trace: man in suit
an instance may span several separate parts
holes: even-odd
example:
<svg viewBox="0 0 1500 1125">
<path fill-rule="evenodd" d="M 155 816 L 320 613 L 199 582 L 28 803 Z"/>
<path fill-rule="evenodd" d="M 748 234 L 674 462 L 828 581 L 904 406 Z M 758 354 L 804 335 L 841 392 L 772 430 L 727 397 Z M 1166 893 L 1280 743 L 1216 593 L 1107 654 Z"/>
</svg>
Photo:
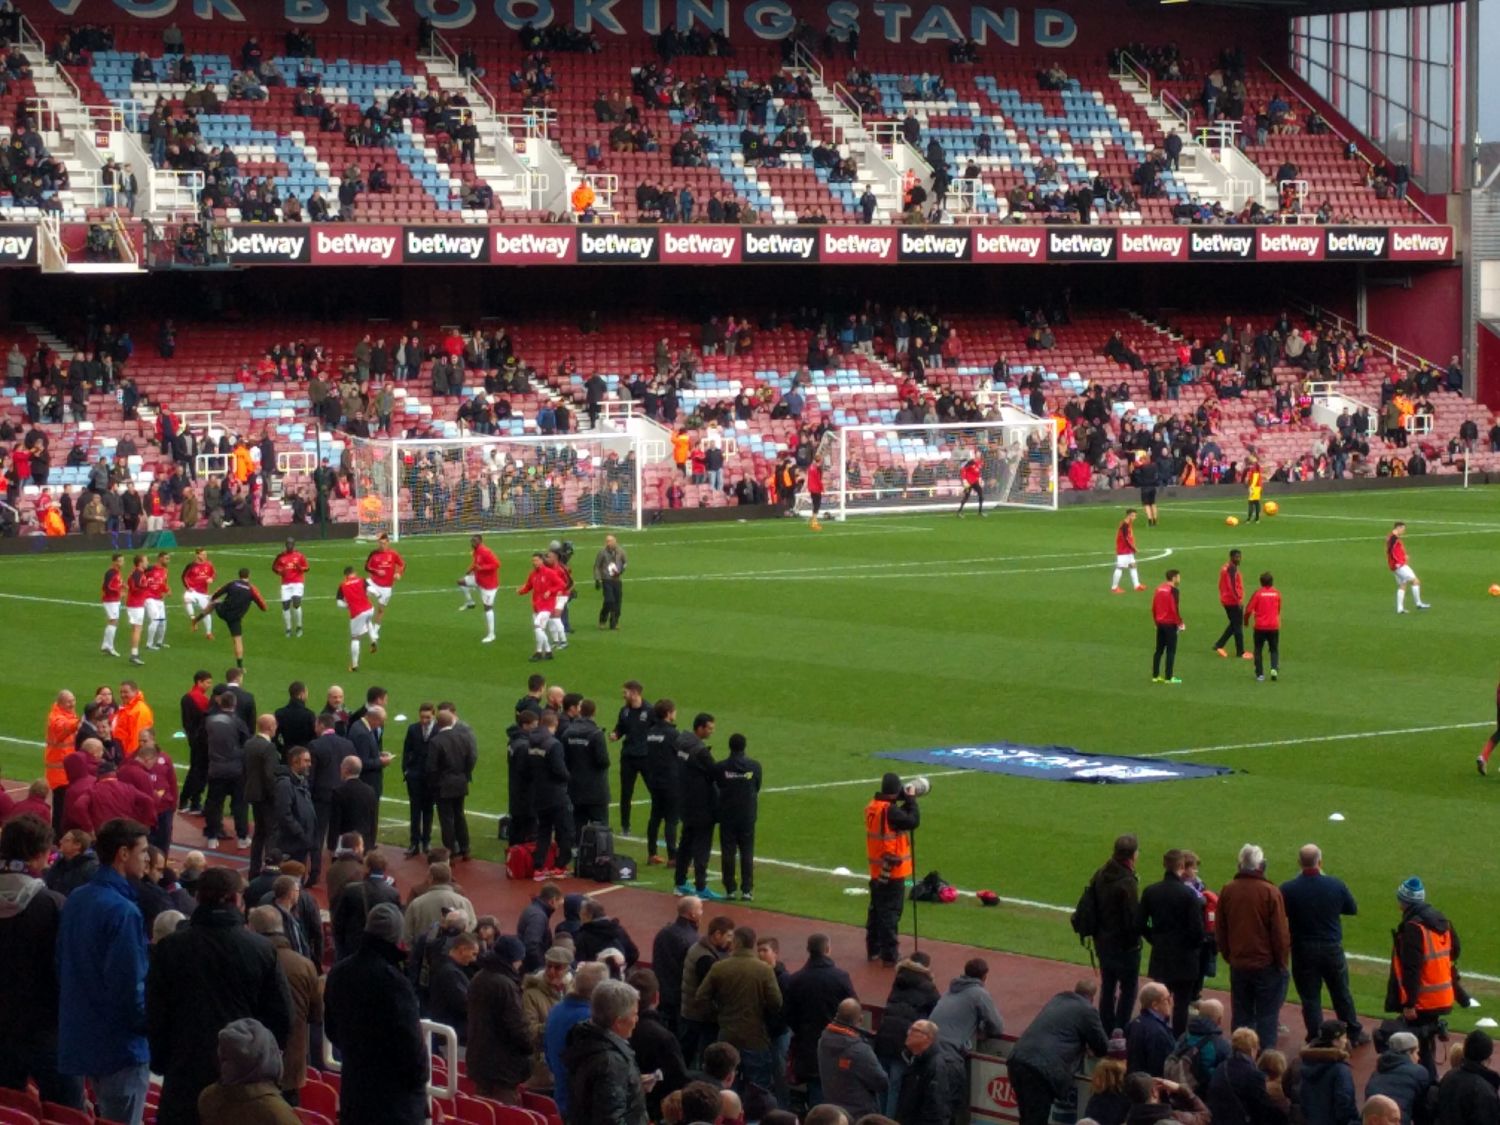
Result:
<svg viewBox="0 0 1500 1125">
<path fill-rule="evenodd" d="M 401 761 L 401 771 L 407 790 L 410 809 L 410 831 L 409 846 L 405 854 L 409 857 L 428 850 L 430 846 L 434 796 L 428 791 L 426 777 L 430 741 L 436 732 L 435 707 L 429 702 L 423 702 L 419 708 L 419 721 L 409 725 L 404 737 Z"/>
<path fill-rule="evenodd" d="M 274 740 L 277 728 L 275 716 L 267 714 L 257 718 L 256 734 L 245 743 L 245 799 L 250 805 L 254 824 L 251 847 L 250 870 L 255 873 L 262 869 L 267 844 L 273 824 L 275 774 L 282 761 Z"/>
<path fill-rule="evenodd" d="M 372 845 L 376 842 L 379 817 L 379 799 L 369 785 L 362 780 L 362 764 L 359 756 L 351 755 L 343 760 L 340 770 L 341 782 L 332 794 L 330 830 L 336 836 L 348 832 L 357 832 Z"/>
<path fill-rule="evenodd" d="M 377 705 L 368 708 L 358 719 L 351 719 L 348 729 L 348 738 L 362 764 L 361 778 L 379 799 L 383 790 L 383 770 L 391 760 L 391 755 L 383 751 L 383 731 L 385 720 L 385 708 Z"/>
<path fill-rule="evenodd" d="M 452 703 L 440 704 L 436 717 L 438 729 L 428 749 L 427 772 L 427 791 L 436 802 L 443 844 L 450 850 L 453 860 L 468 859 L 470 852 L 469 832 L 464 811 L 464 804 L 477 760 L 477 744 L 471 729 L 458 721 Z"/>
<path fill-rule="evenodd" d="M 1185 863 L 1184 852 L 1175 848 L 1167 851 L 1163 858 L 1163 879 L 1145 888 L 1140 897 L 1140 932 L 1151 948 L 1148 976 L 1169 988 L 1173 998 L 1172 1030 L 1179 1038 L 1187 1029 L 1189 1005 L 1197 989 L 1204 932 L 1203 905 L 1194 889 L 1182 879 Z"/>
<path fill-rule="evenodd" d="M 352 743 L 337 733 L 338 716 L 331 712 L 319 713 L 316 719 L 317 737 L 308 745 L 313 757 L 311 785 L 317 825 L 315 836 L 317 844 L 312 853 L 307 886 L 315 885 L 322 871 L 324 844 L 333 849 L 337 844 L 338 833 L 330 834 L 333 793 L 340 783 L 340 767 L 345 758 L 356 755 Z"/>
<path fill-rule="evenodd" d="M 304 683 L 295 680 L 289 687 L 289 702 L 274 713 L 277 723 L 277 745 L 284 755 L 290 747 L 297 746 L 308 747 L 317 735 L 315 714 L 306 706 L 307 689 Z"/>
<path fill-rule="evenodd" d="M 254 731 L 257 726 L 258 712 L 253 694 L 243 687 L 244 669 L 236 667 L 226 671 L 225 682 L 212 689 L 215 697 L 227 690 L 235 696 L 235 714 L 245 725 L 247 731 Z"/>
</svg>

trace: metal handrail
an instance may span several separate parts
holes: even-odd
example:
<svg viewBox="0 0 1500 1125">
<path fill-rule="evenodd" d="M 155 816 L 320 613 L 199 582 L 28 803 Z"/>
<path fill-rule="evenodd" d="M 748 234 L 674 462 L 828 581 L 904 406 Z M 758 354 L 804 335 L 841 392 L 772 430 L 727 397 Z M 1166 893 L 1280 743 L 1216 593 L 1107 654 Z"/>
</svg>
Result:
<svg viewBox="0 0 1500 1125">
<path fill-rule="evenodd" d="M 1128 76 L 1142 84 L 1148 96 L 1152 94 L 1152 81 L 1150 72 L 1127 52 L 1122 50 L 1119 54 L 1121 73 L 1111 76 L 1117 79 Z"/>
<path fill-rule="evenodd" d="M 1437 364 L 1379 335 L 1359 329 L 1358 325 L 1336 312 L 1292 294 L 1288 293 L 1283 295 L 1284 302 L 1321 321 L 1325 320 L 1346 331 L 1361 336 L 1364 340 L 1379 345 L 1382 351 L 1386 352 L 1393 363 L 1403 364 L 1408 367 L 1427 366 L 1437 368 Z"/>
<path fill-rule="evenodd" d="M 821 85 L 824 79 L 824 74 L 822 65 L 800 40 L 794 43 L 791 69 L 803 69 L 809 71 Z"/>
<path fill-rule="evenodd" d="M 109 217 L 110 225 L 117 251 L 120 255 L 121 260 L 138 267 L 140 263 L 138 255 L 128 229 L 116 210 L 112 210 Z"/>
<path fill-rule="evenodd" d="M 1187 105 L 1168 89 L 1162 88 L 1156 99 L 1157 103 L 1167 112 L 1171 114 L 1181 122 L 1184 129 L 1191 135 L 1191 112 Z"/>
<path fill-rule="evenodd" d="M 863 112 L 858 102 L 843 84 L 836 81 L 831 88 L 831 92 L 849 114 L 854 117 L 856 123 L 863 127 Z"/>
</svg>

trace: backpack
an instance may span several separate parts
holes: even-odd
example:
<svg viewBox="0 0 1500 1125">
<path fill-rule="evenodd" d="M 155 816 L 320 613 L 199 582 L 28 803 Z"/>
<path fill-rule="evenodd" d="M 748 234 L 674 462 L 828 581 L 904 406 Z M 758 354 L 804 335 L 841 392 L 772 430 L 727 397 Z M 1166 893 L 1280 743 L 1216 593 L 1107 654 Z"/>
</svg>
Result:
<svg viewBox="0 0 1500 1125">
<path fill-rule="evenodd" d="M 583 877 L 592 877 L 599 859 L 612 856 L 614 852 L 612 833 L 608 825 L 589 823 L 583 826 L 580 832 L 578 848 L 576 852 L 574 874 Z"/>
<path fill-rule="evenodd" d="M 936 870 L 929 872 L 923 879 L 913 884 L 908 894 L 912 902 L 952 902 L 956 897 L 956 892 L 952 886 L 944 880 Z"/>
<path fill-rule="evenodd" d="M 1083 943 L 1097 934 L 1099 923 L 1099 905 L 1097 888 L 1095 882 L 1092 878 L 1086 885 L 1071 916 L 1071 927 Z"/>
<path fill-rule="evenodd" d="M 534 847 L 531 843 L 511 845 L 506 851 L 505 864 L 508 878 L 519 880 L 532 880 L 536 872 L 534 857 Z M 556 866 L 556 842 L 550 844 L 545 866 L 551 868 Z"/>
<path fill-rule="evenodd" d="M 1212 1036 L 1196 1036 L 1188 1034 L 1184 1036 L 1172 1053 L 1167 1057 L 1164 1067 L 1164 1077 L 1194 1092 L 1207 1088 L 1206 1076 L 1211 1076 L 1218 1064 L 1217 1049 Z"/>
</svg>

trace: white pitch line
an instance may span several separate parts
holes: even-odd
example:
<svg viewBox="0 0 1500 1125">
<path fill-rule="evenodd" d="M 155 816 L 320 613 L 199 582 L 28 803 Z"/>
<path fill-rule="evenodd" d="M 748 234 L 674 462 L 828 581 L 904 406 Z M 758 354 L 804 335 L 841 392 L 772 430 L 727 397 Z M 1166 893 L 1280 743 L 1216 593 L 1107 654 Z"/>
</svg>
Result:
<svg viewBox="0 0 1500 1125">
<path fill-rule="evenodd" d="M 1398 728 L 1337 734 L 1219 745 L 1168 751 L 1144 755 L 1150 757 L 1170 757 L 1242 750 L 1373 739 L 1398 736 L 1490 727 L 1489 721 L 1473 722 Z"/>
<path fill-rule="evenodd" d="M 766 788 L 759 791 L 763 794 L 796 792 L 881 783 L 883 779 L 879 777 L 860 779 L 852 779 L 828 782 L 789 786 Z M 932 777 L 940 777 L 972 772 L 973 771 L 960 769 L 933 772 L 925 776 Z"/>
<path fill-rule="evenodd" d="M 1288 512 L 1282 509 L 1275 518 L 1267 515 L 1266 519 L 1277 519 L 1351 522 L 1356 523 L 1372 523 L 1389 527 L 1400 517 L 1338 514 L 1321 514 L 1309 512 Z M 1471 528 L 1500 531 L 1500 524 L 1453 520 L 1419 518 L 1409 522 L 1418 527 L 1433 526 Z M 1201 514 L 1222 515 L 1224 509 L 1204 506 L 1171 505 L 1169 510 Z"/>
</svg>

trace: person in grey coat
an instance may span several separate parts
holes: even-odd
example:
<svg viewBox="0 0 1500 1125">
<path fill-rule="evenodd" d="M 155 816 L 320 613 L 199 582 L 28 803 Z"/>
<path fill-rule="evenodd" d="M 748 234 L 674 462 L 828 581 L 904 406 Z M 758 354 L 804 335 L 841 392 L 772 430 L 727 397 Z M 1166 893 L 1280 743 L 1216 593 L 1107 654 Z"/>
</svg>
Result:
<svg viewBox="0 0 1500 1125">
<path fill-rule="evenodd" d="M 285 858 L 306 864 L 316 842 L 316 814 L 307 780 L 311 769 L 311 754 L 305 747 L 294 747 L 288 754 L 287 764 L 276 766 L 273 794 L 274 826 L 272 836 L 274 848 Z"/>
<path fill-rule="evenodd" d="M 1368 1080 L 1364 1092 L 1365 1101 L 1381 1094 L 1393 1100 L 1400 1109 L 1402 1125 L 1424 1125 L 1432 1119 L 1434 1087 L 1426 1068 L 1418 1063 L 1419 1042 L 1414 1034 L 1402 1031 L 1391 1035 L 1382 1054 L 1378 1057 L 1375 1071 Z"/>
<path fill-rule="evenodd" d="M 853 1121 L 865 1115 L 879 1113 L 883 1106 L 889 1079 L 867 1036 L 860 1028 L 862 1009 L 858 999 L 848 998 L 839 1002 L 833 1021 L 826 1026 L 818 1042 L 817 1055 L 823 1102 L 842 1108 Z"/>
<path fill-rule="evenodd" d="M 1003 1033 L 1003 1020 L 985 986 L 989 967 L 983 958 L 972 958 L 965 965 L 963 975 L 953 979 L 947 993 L 939 1000 L 930 1017 L 938 1025 L 941 1039 L 962 1051 L 971 1051 L 980 1039 L 997 1038 Z"/>
<path fill-rule="evenodd" d="M 1009 1057 L 1010 1078 L 1017 1101 L 1021 1125 L 1047 1125 L 1053 1100 L 1064 1096 L 1083 1060 L 1086 1052 L 1102 1058 L 1108 1051 L 1108 1041 L 1094 1002 L 1098 989 L 1096 981 L 1087 978 L 1079 981 L 1073 990 L 1060 993 L 1051 998 L 1022 1034 Z"/>
</svg>

